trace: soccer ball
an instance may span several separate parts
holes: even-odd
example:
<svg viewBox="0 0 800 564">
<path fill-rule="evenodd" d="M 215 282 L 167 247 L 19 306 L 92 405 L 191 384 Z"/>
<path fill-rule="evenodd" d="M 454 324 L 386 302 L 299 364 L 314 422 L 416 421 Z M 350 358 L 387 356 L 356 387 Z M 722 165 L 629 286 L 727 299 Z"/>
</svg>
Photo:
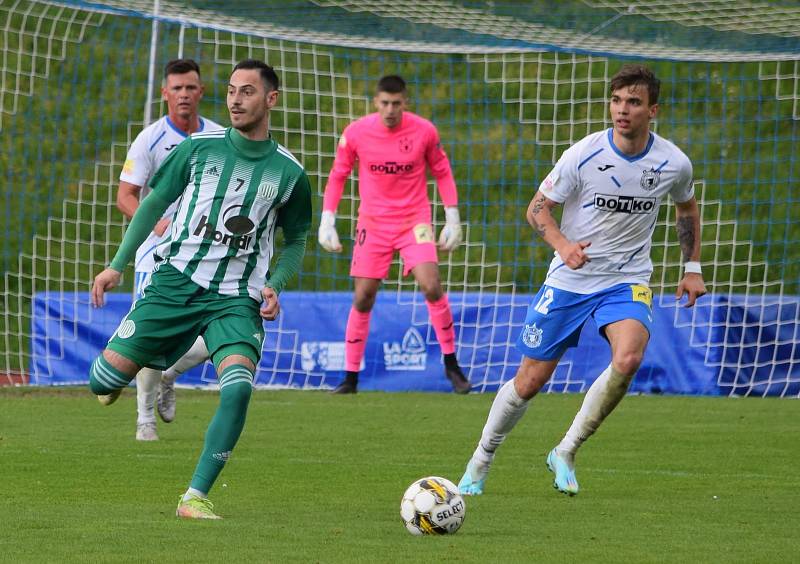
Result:
<svg viewBox="0 0 800 564">
<path fill-rule="evenodd" d="M 401 517 L 408 531 L 414 535 L 439 535 L 455 533 L 462 525 L 465 515 L 465 504 L 455 484 L 442 477 L 431 476 L 419 479 L 410 485 L 403 495 L 400 511 Z"/>
</svg>

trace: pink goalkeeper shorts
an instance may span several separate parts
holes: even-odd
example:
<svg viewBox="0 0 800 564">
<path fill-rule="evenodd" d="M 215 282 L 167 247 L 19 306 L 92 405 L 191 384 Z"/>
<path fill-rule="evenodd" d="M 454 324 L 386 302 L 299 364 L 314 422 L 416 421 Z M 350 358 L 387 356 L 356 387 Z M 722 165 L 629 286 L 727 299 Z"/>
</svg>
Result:
<svg viewBox="0 0 800 564">
<path fill-rule="evenodd" d="M 403 265 L 403 276 L 407 276 L 412 269 L 419 264 L 426 262 L 439 263 L 431 223 L 418 223 L 410 229 L 405 228 L 401 230 L 377 227 L 373 222 L 366 222 L 359 219 L 357 226 L 350 272 L 350 276 L 377 279 L 384 279 L 388 274 L 395 250 L 399 250 Z"/>
</svg>

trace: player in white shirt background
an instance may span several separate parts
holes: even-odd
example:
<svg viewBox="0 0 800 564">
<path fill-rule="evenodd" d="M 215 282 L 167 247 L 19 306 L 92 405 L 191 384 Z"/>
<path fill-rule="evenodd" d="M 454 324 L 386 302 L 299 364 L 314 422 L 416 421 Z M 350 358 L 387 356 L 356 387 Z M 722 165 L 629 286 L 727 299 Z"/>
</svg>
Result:
<svg viewBox="0 0 800 564">
<path fill-rule="evenodd" d="M 652 321 L 652 293 L 648 286 L 652 268 L 649 250 L 661 200 L 670 194 L 676 206 L 676 226 L 684 264 L 684 275 L 678 286 L 676 300 L 687 294 L 686 308 L 706 293 L 700 266 L 700 213 L 693 191 L 691 161 L 677 146 L 650 131 L 650 121 L 657 115 L 660 81 L 643 65 L 625 65 L 611 80 L 610 113 L 614 127 L 588 136 L 567 149 L 538 189 L 527 210 L 528 222 L 555 251 L 545 283 L 531 303 L 517 346 L 524 356 L 515 377 L 501 387 L 493 403 L 477 447 L 458 486 L 464 495 L 481 495 L 496 450 L 523 415 L 532 399 L 548 381 L 566 349 L 576 345 L 583 324 L 592 316 L 601 334 L 611 344 L 611 363 L 591 385 L 579 411 L 561 442 L 547 456 L 546 464 L 555 477 L 553 486 L 562 493 L 576 495 L 579 488 L 574 469 L 575 452 L 595 431 L 626 394 L 631 381 L 641 363 L 649 340 Z M 559 205 L 564 205 L 560 226 L 553 217 L 552 210 Z"/>
<path fill-rule="evenodd" d="M 199 65 L 191 59 L 176 59 L 165 64 L 161 95 L 167 106 L 167 114 L 141 131 L 130 147 L 121 175 L 116 205 L 129 220 L 149 191 L 148 182 L 172 149 L 192 133 L 222 129 L 219 125 L 198 115 L 198 106 L 203 94 Z M 158 440 L 156 425 L 155 405 L 158 400 L 158 413 L 165 422 L 171 422 L 175 416 L 175 401 L 174 382 L 178 375 L 203 362 L 209 357 L 203 338 L 199 336 L 192 348 L 174 365 L 164 372 L 144 367 L 136 376 L 137 402 L 137 422 L 136 439 L 144 441 Z M 135 262 L 135 299 L 140 298 L 155 264 L 154 249 L 168 236 L 170 220 L 177 206 L 173 203 L 159 221 L 148 238 L 137 251 Z"/>
</svg>

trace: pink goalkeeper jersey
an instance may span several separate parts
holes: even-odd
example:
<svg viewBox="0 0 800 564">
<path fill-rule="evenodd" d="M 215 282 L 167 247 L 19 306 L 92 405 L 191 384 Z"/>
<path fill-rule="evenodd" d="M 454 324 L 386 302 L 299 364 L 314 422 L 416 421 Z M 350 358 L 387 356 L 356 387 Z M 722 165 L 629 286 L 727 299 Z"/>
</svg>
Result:
<svg viewBox="0 0 800 564">
<path fill-rule="evenodd" d="M 441 199 L 445 206 L 457 206 L 457 193 L 449 161 L 441 145 L 437 129 L 431 122 L 406 110 L 399 125 L 394 128 L 385 127 L 378 113 L 370 114 L 353 122 L 346 127 L 340 139 L 334 163 L 325 188 L 323 210 L 335 211 L 342 196 L 345 183 L 357 159 L 359 182 L 359 219 L 393 229 L 404 229 L 420 223 L 431 223 L 431 206 L 427 190 L 427 166 L 435 178 Z"/>
</svg>

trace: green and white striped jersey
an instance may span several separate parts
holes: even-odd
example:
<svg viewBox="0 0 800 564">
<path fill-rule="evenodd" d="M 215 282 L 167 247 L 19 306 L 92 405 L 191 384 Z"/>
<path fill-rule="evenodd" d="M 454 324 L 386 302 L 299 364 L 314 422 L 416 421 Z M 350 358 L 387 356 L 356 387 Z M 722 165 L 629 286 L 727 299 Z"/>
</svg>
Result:
<svg viewBox="0 0 800 564">
<path fill-rule="evenodd" d="M 308 179 L 302 166 L 289 151 L 273 140 L 253 141 L 244 138 L 233 128 L 222 130 L 193 134 L 174 149 L 150 182 L 151 189 L 164 199 L 179 202 L 171 224 L 170 236 L 156 249 L 156 255 L 189 277 L 198 285 L 223 295 L 249 295 L 259 302 L 274 251 L 275 228 L 280 225 L 286 236 L 306 234 L 311 224 L 311 193 Z"/>
</svg>

